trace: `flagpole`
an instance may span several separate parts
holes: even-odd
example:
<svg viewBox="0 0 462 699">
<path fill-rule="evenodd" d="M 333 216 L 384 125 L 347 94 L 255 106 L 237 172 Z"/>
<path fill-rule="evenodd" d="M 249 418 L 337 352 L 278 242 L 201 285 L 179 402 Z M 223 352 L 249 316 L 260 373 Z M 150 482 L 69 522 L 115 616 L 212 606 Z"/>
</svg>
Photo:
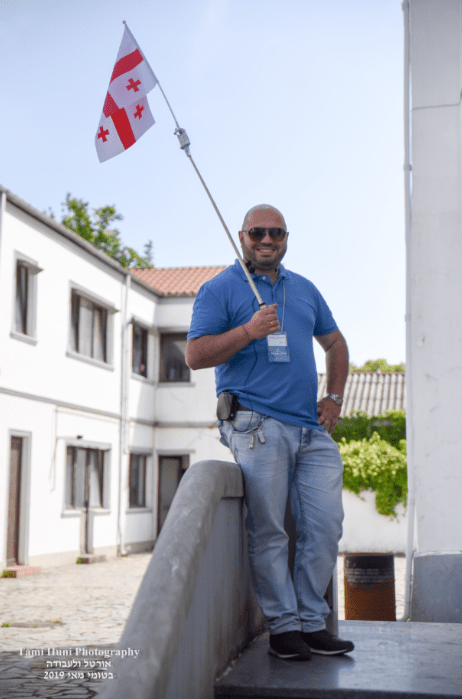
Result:
<svg viewBox="0 0 462 699">
<path fill-rule="evenodd" d="M 174 133 L 179 138 L 180 147 L 186 154 L 190 160 L 210 200 L 219 218 L 235 252 L 248 281 L 261 309 L 267 307 L 260 295 L 253 279 L 247 267 L 244 262 L 240 253 L 210 192 L 197 167 L 191 155 L 189 148 L 190 142 L 185 130 L 180 127 L 169 102 L 157 78 L 153 72 L 146 58 L 138 45 L 125 20 L 123 22 L 127 31 L 143 57 L 153 76 L 165 100 L 174 120 L 176 125 L 176 129 Z"/>
<path fill-rule="evenodd" d="M 190 142 L 185 130 L 179 127 L 178 123 L 174 117 L 177 128 L 174 133 L 179 138 L 180 147 L 186 154 L 194 168 L 221 222 L 231 244 L 246 276 L 252 290 L 258 302 L 260 309 L 267 308 L 260 295 L 253 279 L 237 247 L 221 214 L 209 190 L 194 161 L 189 150 Z M 166 100 L 171 112 L 171 108 L 167 100 Z M 165 97 L 163 90 L 161 89 L 162 93 Z"/>
<path fill-rule="evenodd" d="M 264 303 L 252 277 L 236 245 L 224 220 L 209 190 L 196 165 L 189 150 L 190 142 L 185 130 L 180 128 L 166 97 L 159 83 L 158 83 L 175 121 L 177 128 L 174 133 L 179 138 L 180 147 L 186 154 L 194 168 L 215 210 L 232 246 L 250 285 L 251 288 L 258 302 L 260 309 L 266 308 L 266 304 Z"/>
<path fill-rule="evenodd" d="M 199 171 L 190 153 L 185 151 L 199 178 L 226 232 L 228 237 L 251 287 L 252 290 L 258 302 L 260 309 L 267 307 L 260 295 L 248 268 L 245 264 L 237 247 L 230 233 L 212 196 Z"/>
</svg>

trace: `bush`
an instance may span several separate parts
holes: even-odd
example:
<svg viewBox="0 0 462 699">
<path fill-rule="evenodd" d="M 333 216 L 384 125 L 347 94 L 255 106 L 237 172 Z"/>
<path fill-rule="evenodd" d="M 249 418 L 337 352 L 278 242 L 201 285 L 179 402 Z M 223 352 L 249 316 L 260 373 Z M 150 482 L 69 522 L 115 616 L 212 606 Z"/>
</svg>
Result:
<svg viewBox="0 0 462 699">
<path fill-rule="evenodd" d="M 333 438 L 339 445 L 344 438 L 347 442 L 354 441 L 365 439 L 370 439 L 375 432 L 381 437 L 381 439 L 398 448 L 400 441 L 406 438 L 406 420 L 405 409 L 393 410 L 377 416 L 369 416 L 365 411 L 355 411 L 352 416 L 343 418 L 342 424 L 338 422 L 333 434 Z M 381 422 L 392 423 L 383 425 L 373 425 Z"/>
<path fill-rule="evenodd" d="M 348 441 L 344 436 L 340 441 L 339 446 L 344 465 L 344 487 L 359 496 L 360 492 L 366 490 L 374 490 L 377 511 L 381 514 L 396 517 L 395 507 L 401 501 L 406 507 L 407 499 L 407 475 L 406 440 L 401 438 L 395 446 L 381 437 L 379 433 L 375 431 L 369 439 L 352 440 Z"/>
</svg>

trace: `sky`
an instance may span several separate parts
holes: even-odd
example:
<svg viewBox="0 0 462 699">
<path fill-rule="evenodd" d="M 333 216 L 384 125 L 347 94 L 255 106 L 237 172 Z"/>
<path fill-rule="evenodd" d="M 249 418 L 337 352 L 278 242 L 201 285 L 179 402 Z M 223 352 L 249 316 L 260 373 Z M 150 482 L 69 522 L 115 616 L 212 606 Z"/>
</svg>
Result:
<svg viewBox="0 0 462 699">
<path fill-rule="evenodd" d="M 98 161 L 93 141 L 126 21 L 161 84 L 178 121 L 190 136 L 192 156 L 236 242 L 246 210 L 259 203 L 273 204 L 284 213 L 290 235 L 284 266 L 310 279 L 320 289 L 348 343 L 351 361 L 358 365 L 381 356 L 394 364 L 405 360 L 405 238 L 404 224 L 403 19 L 400 0 L 283 0 L 79 0 L 0 0 L 0 183 L 38 209 L 60 217 L 67 192 L 88 202 L 92 209 L 113 203 L 124 219 L 115 223 L 124 243 L 143 255 L 144 245 L 152 239 L 155 267 L 176 267 L 232 264 L 236 255 L 187 156 L 179 148 L 173 119 L 158 86 L 147 95 L 156 123 L 132 148 L 104 163 Z M 324 371 L 324 352 L 314 343 L 318 371 Z"/>
</svg>

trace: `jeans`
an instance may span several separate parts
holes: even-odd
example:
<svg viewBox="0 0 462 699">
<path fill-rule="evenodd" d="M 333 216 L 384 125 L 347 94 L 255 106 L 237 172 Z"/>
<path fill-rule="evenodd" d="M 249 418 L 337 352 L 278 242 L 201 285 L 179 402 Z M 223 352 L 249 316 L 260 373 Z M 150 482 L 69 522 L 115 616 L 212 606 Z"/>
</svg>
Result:
<svg viewBox="0 0 462 699">
<path fill-rule="evenodd" d="M 247 512 L 246 525 L 248 536 L 250 566 L 255 594 L 272 634 L 298 630 L 312 632 L 324 629 L 329 610 L 324 596 L 335 566 L 338 553 L 338 542 L 342 534 L 343 509 L 342 502 L 343 464 L 336 444 L 325 430 L 293 426 L 252 411 L 239 411 L 232 422 L 225 421 L 220 428 L 222 443 L 230 448 L 243 474 Z M 288 496 L 296 527 L 297 537 L 293 582 L 288 567 L 288 537 L 283 526 Z"/>
</svg>

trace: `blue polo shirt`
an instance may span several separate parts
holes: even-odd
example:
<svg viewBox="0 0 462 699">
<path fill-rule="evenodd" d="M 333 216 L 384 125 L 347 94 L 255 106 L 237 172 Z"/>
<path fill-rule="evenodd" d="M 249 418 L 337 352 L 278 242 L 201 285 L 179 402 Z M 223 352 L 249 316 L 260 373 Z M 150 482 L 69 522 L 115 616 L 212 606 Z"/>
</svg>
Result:
<svg viewBox="0 0 462 699">
<path fill-rule="evenodd" d="M 287 335 L 290 362 L 269 362 L 267 338 L 254 340 L 229 360 L 215 368 L 217 395 L 225 390 L 237 393 L 240 405 L 292 425 L 323 429 L 317 422 L 317 373 L 313 349 L 313 335 L 318 336 L 329 334 L 337 329 L 332 313 L 317 288 L 307 279 L 279 265 L 279 277 L 273 286 L 268 275 L 252 274 L 258 290 L 266 305 L 278 303 L 277 312 L 281 327 Z M 237 258 L 235 264 L 202 285 L 195 300 L 188 340 L 206 335 L 220 334 L 246 323 L 259 308 L 258 303 Z"/>
</svg>

